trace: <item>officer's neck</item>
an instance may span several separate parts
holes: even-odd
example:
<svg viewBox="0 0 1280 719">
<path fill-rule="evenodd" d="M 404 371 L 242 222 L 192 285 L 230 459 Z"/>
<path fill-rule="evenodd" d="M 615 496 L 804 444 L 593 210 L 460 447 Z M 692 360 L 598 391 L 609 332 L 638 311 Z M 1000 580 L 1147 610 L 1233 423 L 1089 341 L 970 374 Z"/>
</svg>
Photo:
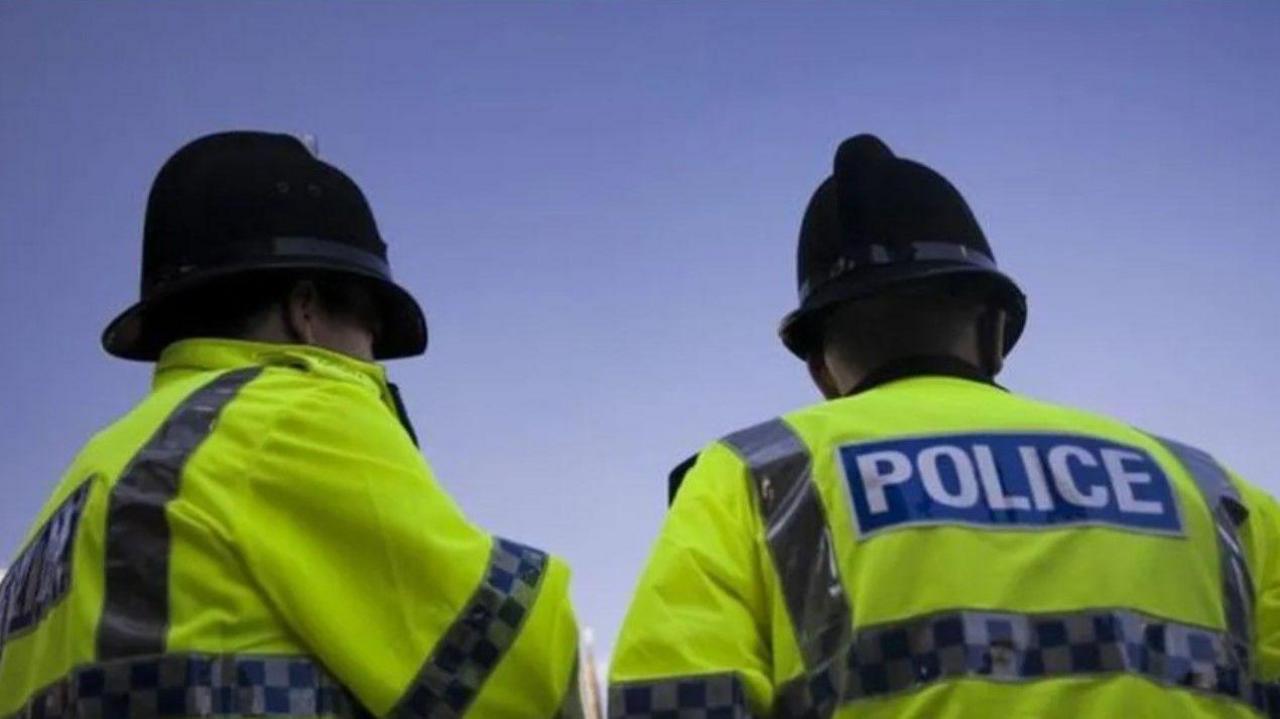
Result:
<svg viewBox="0 0 1280 719">
<path fill-rule="evenodd" d="M 892 358 L 859 372 L 843 372 L 838 375 L 839 396 L 851 396 L 898 380 L 922 376 L 947 376 L 997 386 L 992 375 L 972 360 L 957 355 L 939 354 L 924 354 Z"/>
<path fill-rule="evenodd" d="M 295 307 L 287 307 L 262 315 L 254 325 L 246 330 L 239 339 L 264 343 L 311 346 L 337 353 L 365 362 L 373 362 L 373 334 L 357 323 L 325 312 L 300 310 Z"/>
</svg>

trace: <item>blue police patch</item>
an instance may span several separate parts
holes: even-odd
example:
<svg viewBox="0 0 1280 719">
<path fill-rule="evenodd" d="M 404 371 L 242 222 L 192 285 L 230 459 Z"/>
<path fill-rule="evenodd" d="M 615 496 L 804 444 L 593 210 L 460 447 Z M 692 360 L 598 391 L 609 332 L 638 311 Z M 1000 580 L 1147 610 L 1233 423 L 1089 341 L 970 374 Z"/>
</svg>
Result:
<svg viewBox="0 0 1280 719">
<path fill-rule="evenodd" d="M 0 583 L 0 655 L 7 641 L 32 628 L 69 592 L 72 578 L 72 554 L 79 520 L 93 482 L 91 478 L 80 485 L 52 514 L 26 547 L 17 557 Z"/>
<path fill-rule="evenodd" d="M 952 524 L 1018 529 L 1044 529 L 1068 525 L 1107 525 L 1146 533 L 1182 535 L 1183 527 L 1169 479 L 1152 457 L 1142 449 L 1082 435 L 1026 434 L 947 435 L 845 445 L 836 450 L 848 484 L 860 538 L 900 526 Z"/>
</svg>

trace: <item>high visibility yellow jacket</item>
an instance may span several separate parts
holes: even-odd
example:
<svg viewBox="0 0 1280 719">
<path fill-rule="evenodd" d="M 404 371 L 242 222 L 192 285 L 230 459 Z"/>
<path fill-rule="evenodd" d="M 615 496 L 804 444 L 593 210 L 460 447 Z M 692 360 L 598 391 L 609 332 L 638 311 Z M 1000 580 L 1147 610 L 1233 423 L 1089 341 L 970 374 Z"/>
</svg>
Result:
<svg viewBox="0 0 1280 719">
<path fill-rule="evenodd" d="M 396 414 L 392 391 L 379 367 L 315 348 L 193 339 L 170 346 L 157 365 L 153 391 L 138 407 L 94 437 L 77 456 L 41 513 L 0 587 L 0 717 L 148 717 L 234 715 L 386 715 L 428 717 L 549 717 L 575 714 L 577 631 L 567 594 L 568 570 L 559 560 L 531 547 L 493 537 L 470 523 L 440 487 Z"/>
<path fill-rule="evenodd" d="M 1280 512 L 1271 497 L 1227 473 L 1205 454 L 1099 416 L 1031 400 L 978 381 L 939 372 L 898 379 L 856 395 L 820 404 L 728 436 L 702 451 L 675 498 L 625 620 L 611 664 L 610 714 L 614 717 L 797 717 L 892 718 L 1253 717 L 1276 711 L 1274 682 L 1280 675 Z"/>
</svg>

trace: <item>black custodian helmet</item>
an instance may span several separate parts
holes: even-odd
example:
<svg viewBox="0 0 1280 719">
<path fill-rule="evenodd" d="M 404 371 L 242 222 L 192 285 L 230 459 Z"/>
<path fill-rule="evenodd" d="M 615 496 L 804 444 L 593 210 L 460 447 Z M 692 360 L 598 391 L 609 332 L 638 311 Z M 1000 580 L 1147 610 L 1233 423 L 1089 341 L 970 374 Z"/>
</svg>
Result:
<svg viewBox="0 0 1280 719">
<path fill-rule="evenodd" d="M 427 346 L 427 329 L 424 314 L 412 296 L 392 280 L 386 249 L 367 201 L 356 183 L 340 170 L 318 159 L 302 141 L 290 135 L 248 131 L 212 134 L 192 141 L 169 158 L 157 175 L 149 196 L 145 221 L 140 300 L 112 321 L 103 333 L 102 344 L 108 353 L 126 359 L 154 361 L 171 338 L 165 335 L 155 317 L 167 309 L 180 307 L 187 296 L 253 273 L 291 271 L 324 271 L 360 278 L 373 294 L 383 327 L 373 346 L 375 358 L 388 359 L 422 354 Z"/>
<path fill-rule="evenodd" d="M 783 319 L 779 333 L 786 347 L 802 359 L 815 350 L 821 339 L 821 316 L 825 311 L 846 300 L 869 297 L 911 284 L 943 278 L 961 278 L 981 284 L 990 301 L 1006 311 L 1004 354 L 1008 354 L 1023 331 L 1026 319 L 1026 299 L 1014 281 L 999 271 L 990 247 L 969 207 L 954 186 L 938 173 L 919 163 L 896 157 L 880 139 L 865 133 L 842 142 L 836 154 L 833 173 L 815 191 L 802 221 L 797 262 L 800 307 Z"/>
</svg>

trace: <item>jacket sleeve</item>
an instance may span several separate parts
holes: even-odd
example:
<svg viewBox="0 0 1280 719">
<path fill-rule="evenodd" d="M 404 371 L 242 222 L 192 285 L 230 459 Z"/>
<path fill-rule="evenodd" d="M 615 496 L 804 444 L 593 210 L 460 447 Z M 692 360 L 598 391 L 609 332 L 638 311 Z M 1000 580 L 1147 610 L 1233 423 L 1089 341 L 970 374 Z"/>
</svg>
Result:
<svg viewBox="0 0 1280 719">
<path fill-rule="evenodd" d="M 1236 479 L 1237 486 L 1244 487 L 1250 513 L 1246 524 L 1250 564 L 1254 573 L 1255 592 L 1257 599 L 1255 607 L 1255 625 L 1257 649 L 1256 664 L 1258 679 L 1276 686 L 1276 691 L 1280 691 L 1280 642 L 1280 505 L 1263 491 Z"/>
<path fill-rule="evenodd" d="M 727 448 L 716 443 L 703 452 L 685 478 L 666 519 L 625 618 L 610 665 L 610 716 L 676 716 L 675 709 L 704 710 L 699 716 L 745 716 L 744 705 L 763 716 L 772 702 L 767 596 L 761 568 L 760 525 L 742 462 Z"/>
<path fill-rule="evenodd" d="M 490 535 L 470 523 L 440 486 L 392 413 L 371 393 L 351 385 L 331 382 L 308 393 L 281 412 L 263 441 L 248 475 L 235 540 L 249 569 L 273 607 L 306 647 L 374 714 L 404 716 L 555 717 L 576 677 L 577 632 L 568 596 L 569 573 L 561 561 L 538 550 Z"/>
</svg>

